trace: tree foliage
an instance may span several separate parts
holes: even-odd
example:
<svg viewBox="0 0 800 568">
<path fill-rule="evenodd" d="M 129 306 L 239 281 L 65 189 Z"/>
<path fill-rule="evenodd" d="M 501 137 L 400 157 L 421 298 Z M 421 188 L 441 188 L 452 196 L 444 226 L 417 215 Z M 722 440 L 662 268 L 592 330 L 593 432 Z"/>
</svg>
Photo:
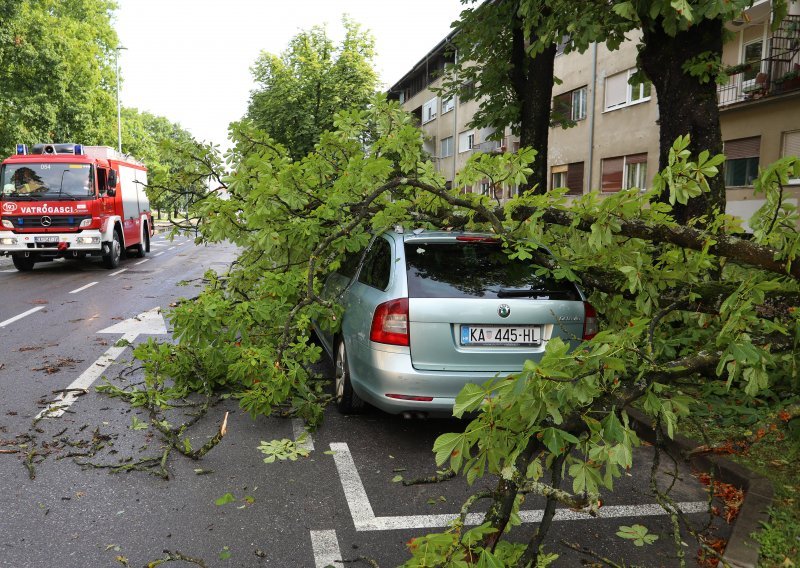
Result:
<svg viewBox="0 0 800 568">
<path fill-rule="evenodd" d="M 339 323 L 342 308 L 319 296 L 323 276 L 340 265 L 345 254 L 365 250 L 375 233 L 396 226 L 490 230 L 502 237 L 510 254 L 536 264 L 543 273 L 580 282 L 603 317 L 601 333 L 572 352 L 562 341 L 550 340 L 542 360 L 527 362 L 522 372 L 480 385 L 467 385 L 456 400 L 455 415 L 476 414 L 462 432 L 443 434 L 434 445 L 435 458 L 473 482 L 489 474 L 498 477 L 497 489 L 466 502 L 461 519 L 445 532 L 412 540 L 407 566 L 541 566 L 554 558 L 542 550 L 557 502 L 593 513 L 599 505 L 598 493 L 611 490 L 623 470 L 634 465 L 637 440 L 625 409 L 635 403 L 671 436 L 679 420 L 691 415 L 693 400 L 684 389 L 706 385 L 738 388 L 753 396 L 764 390 L 792 393 L 800 386 L 797 370 L 799 271 L 795 263 L 800 244 L 797 209 L 781 192 L 790 177 L 800 176 L 800 160 L 788 157 L 762 172 L 758 186 L 767 202 L 751 223 L 754 235 L 744 238 L 740 218 L 712 215 L 701 229 L 675 222 L 672 207 L 706 191 L 723 158 L 704 151 L 693 157 L 688 136 L 672 144 L 667 165 L 649 191 L 625 190 L 601 200 L 595 193 L 570 202 L 561 191 L 517 197 L 500 207 L 486 196 L 452 192 L 423 153 L 421 132 L 397 105 L 376 101 L 370 108 L 339 113 L 334 130 L 321 135 L 316 151 L 294 161 L 283 147 L 245 121 L 236 128 L 225 200 L 212 193 L 193 207 L 202 240 L 233 240 L 243 251 L 229 273 L 206 275 L 210 283 L 197 299 L 180 305 L 170 314 L 178 344 L 142 344 L 135 353 L 144 363 L 149 383 L 173 389 L 172 393 L 231 391 L 251 414 L 289 413 L 317 423 L 328 395 L 309 367 L 322 353 L 309 339 L 310 321 Z M 517 154 L 475 155 L 455 184 L 472 183 L 489 172 L 494 180 L 525 180 L 535 151 L 526 149 Z M 518 523 L 516 513 L 525 494 L 546 496 L 545 517 L 526 542 L 507 541 L 504 530 Z M 462 521 L 478 498 L 492 499 L 484 525 L 468 530 Z M 686 521 L 664 490 L 657 496 L 676 522 Z M 545 245 L 553 256 L 540 254 Z"/>
<path fill-rule="evenodd" d="M 209 153 L 209 148 L 195 140 L 189 131 L 164 117 L 130 108 L 122 108 L 122 128 L 123 150 L 146 164 L 148 168 L 148 194 L 152 207 L 158 210 L 166 209 L 171 214 L 177 210 L 185 210 L 189 202 L 207 193 L 210 180 L 208 168 L 202 166 L 201 159 Z"/>
<path fill-rule="evenodd" d="M 0 132 L 0 150 L 6 156 L 17 143 L 25 143 L 73 141 L 88 144 L 107 144 L 115 138 L 115 90 L 114 49 L 119 41 L 110 21 L 116 4 L 111 0 L 24 0 L 14 5 L 3 3 L 4 14 L 0 36 L 0 113 L 4 117 Z"/>
<path fill-rule="evenodd" d="M 360 25 L 345 17 L 343 21 L 345 36 L 337 47 L 324 27 L 316 26 L 300 33 L 291 40 L 287 49 L 280 56 L 262 52 L 251 69 L 257 88 L 252 92 L 247 117 L 288 149 L 293 158 L 298 159 L 312 151 L 321 133 L 332 128 L 334 115 L 338 110 L 353 107 L 363 108 L 374 94 L 378 85 L 378 78 L 373 68 L 374 40 L 370 34 L 361 30 Z"/>
</svg>

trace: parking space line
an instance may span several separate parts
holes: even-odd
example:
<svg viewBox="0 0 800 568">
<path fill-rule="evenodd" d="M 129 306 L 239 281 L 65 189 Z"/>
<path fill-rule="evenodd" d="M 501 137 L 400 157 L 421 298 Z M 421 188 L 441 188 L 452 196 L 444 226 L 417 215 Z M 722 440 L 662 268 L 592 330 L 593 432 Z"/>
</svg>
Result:
<svg viewBox="0 0 800 568">
<path fill-rule="evenodd" d="M 71 294 L 75 294 L 85 290 L 99 283 L 95 281 L 88 284 L 84 286 L 69 292 Z"/>
<path fill-rule="evenodd" d="M 0 270 L 0 273 L 14 273 L 19 271 L 16 269 L 11 269 L 9 270 Z"/>
<path fill-rule="evenodd" d="M 315 568 L 324 568 L 341 564 L 342 559 L 335 530 L 325 530 L 315 531 L 311 530 L 310 534 L 315 563 Z"/>
<path fill-rule="evenodd" d="M 120 274 L 128 270 L 129 269 L 125 268 L 114 273 L 107 275 L 110 277 L 112 277 Z"/>
<path fill-rule="evenodd" d="M 140 265 L 149 261 L 151 259 L 145 259 L 138 262 L 134 264 L 137 266 Z"/>
<path fill-rule="evenodd" d="M 41 306 L 34 308 L 16 316 L 6 320 L 0 323 L 0 328 L 4 327 L 38 311 L 43 309 L 45 306 Z"/>
<path fill-rule="evenodd" d="M 163 254 L 164 254 L 165 251 L 160 251 L 162 252 L 159 252 L 153 255 L 155 257 L 157 257 Z"/>
<path fill-rule="evenodd" d="M 356 531 L 400 530 L 447 527 L 454 520 L 458 518 L 458 514 L 419 515 L 376 517 L 347 444 L 343 443 L 331 443 L 330 445 L 347 503 L 351 513 Z M 598 518 L 637 517 L 667 515 L 666 511 L 658 504 L 604 506 L 599 509 Z M 554 520 L 559 521 L 588 520 L 594 519 L 590 515 L 568 509 L 557 509 Z M 678 507 L 686 513 L 701 513 L 707 511 L 708 505 L 707 501 L 677 502 Z M 543 514 L 543 510 L 527 510 L 518 512 L 522 522 L 539 522 Z M 480 525 L 483 521 L 484 513 L 469 513 L 465 520 L 467 525 Z"/>
</svg>

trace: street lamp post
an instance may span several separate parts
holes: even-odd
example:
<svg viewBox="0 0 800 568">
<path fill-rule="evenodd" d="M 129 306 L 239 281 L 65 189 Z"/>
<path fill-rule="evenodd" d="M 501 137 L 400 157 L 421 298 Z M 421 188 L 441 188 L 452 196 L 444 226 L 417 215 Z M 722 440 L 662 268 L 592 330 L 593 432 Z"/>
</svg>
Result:
<svg viewBox="0 0 800 568">
<path fill-rule="evenodd" d="M 122 46 L 115 47 L 116 86 L 117 112 L 118 140 L 118 151 L 122 154 L 122 139 L 121 116 L 120 87 L 119 57 L 120 50 L 124 50 L 128 49 Z"/>
</svg>

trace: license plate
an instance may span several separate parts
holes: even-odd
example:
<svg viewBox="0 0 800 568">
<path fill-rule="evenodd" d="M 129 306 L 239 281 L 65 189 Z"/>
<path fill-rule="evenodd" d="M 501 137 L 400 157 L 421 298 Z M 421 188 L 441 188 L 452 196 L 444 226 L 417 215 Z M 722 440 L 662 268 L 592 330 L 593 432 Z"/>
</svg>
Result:
<svg viewBox="0 0 800 568">
<path fill-rule="evenodd" d="M 541 326 L 483 326 L 461 325 L 461 346 L 536 346 L 541 344 Z"/>
<path fill-rule="evenodd" d="M 36 236 L 35 238 L 35 242 L 38 243 L 58 243 L 59 241 L 59 237 L 57 236 Z"/>
</svg>

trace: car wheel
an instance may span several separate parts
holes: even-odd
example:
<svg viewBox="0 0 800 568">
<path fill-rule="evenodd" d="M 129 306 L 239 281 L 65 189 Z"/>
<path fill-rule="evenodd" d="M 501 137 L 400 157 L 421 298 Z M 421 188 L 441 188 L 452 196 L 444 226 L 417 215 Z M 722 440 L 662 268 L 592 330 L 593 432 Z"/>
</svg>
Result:
<svg viewBox="0 0 800 568">
<path fill-rule="evenodd" d="M 103 257 L 104 266 L 109 269 L 117 268 L 119 266 L 121 255 L 121 245 L 119 235 L 116 230 L 113 233 L 113 239 L 109 244 L 109 254 Z"/>
<path fill-rule="evenodd" d="M 353 390 L 350 375 L 349 367 L 345 345 L 343 340 L 340 340 L 337 347 L 335 361 L 335 397 L 337 408 L 341 414 L 350 414 L 359 412 L 364 406 L 364 402 L 360 398 Z"/>
<path fill-rule="evenodd" d="M 19 271 L 29 271 L 33 270 L 35 262 L 32 258 L 28 257 L 17 256 L 13 256 L 12 258 L 15 268 Z"/>
</svg>

